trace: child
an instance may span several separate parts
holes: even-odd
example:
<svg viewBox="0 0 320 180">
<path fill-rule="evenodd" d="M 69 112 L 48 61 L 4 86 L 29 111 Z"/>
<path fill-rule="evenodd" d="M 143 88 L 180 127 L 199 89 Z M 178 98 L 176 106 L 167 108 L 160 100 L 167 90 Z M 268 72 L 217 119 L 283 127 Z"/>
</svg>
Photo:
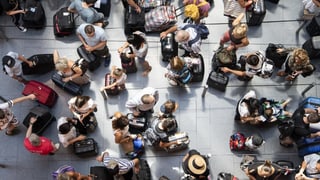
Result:
<svg viewBox="0 0 320 180">
<path fill-rule="evenodd" d="M 176 111 L 179 106 L 174 100 L 170 99 L 165 102 L 165 103 L 161 105 L 160 110 L 159 116 L 160 118 L 164 118 L 173 117 L 173 113 Z"/>
<path fill-rule="evenodd" d="M 287 105 L 287 104 L 293 99 L 289 98 L 288 99 L 282 102 L 281 103 L 277 101 L 264 99 L 261 101 L 263 101 L 262 103 L 264 111 L 264 117 L 265 117 L 267 121 L 273 122 L 277 120 L 278 119 L 283 119 L 287 117 L 291 117 L 292 114 L 284 109 Z"/>
</svg>

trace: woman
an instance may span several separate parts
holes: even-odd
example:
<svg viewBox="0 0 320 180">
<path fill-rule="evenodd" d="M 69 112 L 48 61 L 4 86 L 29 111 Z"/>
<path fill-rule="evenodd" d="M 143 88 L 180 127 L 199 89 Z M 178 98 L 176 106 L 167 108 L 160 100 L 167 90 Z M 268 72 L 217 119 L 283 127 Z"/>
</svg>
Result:
<svg viewBox="0 0 320 180">
<path fill-rule="evenodd" d="M 254 162 L 254 163 L 250 165 L 244 170 L 246 174 L 249 178 L 251 180 L 278 180 L 281 174 L 281 167 L 273 163 L 270 163 L 272 162 L 267 160 L 264 162 Z"/>
<path fill-rule="evenodd" d="M 192 76 L 187 64 L 182 59 L 177 56 L 170 61 L 170 62 L 167 67 L 168 72 L 164 74 L 166 75 L 165 76 L 169 81 L 170 85 L 182 85 L 186 84 L 191 81 Z"/>
<path fill-rule="evenodd" d="M 0 8 L 4 8 L 3 9 L 7 15 L 12 17 L 12 21 L 18 29 L 22 32 L 26 32 L 28 30 L 23 25 L 19 24 L 19 22 L 21 14 L 25 14 L 25 11 L 21 9 L 20 5 L 19 0 L 1 0 L 0 3 Z"/>
<path fill-rule="evenodd" d="M 62 79 L 63 82 L 66 82 L 71 81 L 79 85 L 89 84 L 89 78 L 85 73 L 88 67 L 87 65 L 88 65 L 86 61 L 82 59 L 79 60 L 75 62 L 66 58 L 60 58 L 60 57 L 57 50 L 55 50 L 53 54 L 54 55 L 54 59 L 55 65 L 56 70 L 60 72 L 63 78 Z"/>
<path fill-rule="evenodd" d="M 277 75 L 282 77 L 285 76 L 287 81 L 292 81 L 298 76 L 301 74 L 304 77 L 311 75 L 315 69 L 314 65 L 311 64 L 310 61 L 307 51 L 301 48 L 294 48 L 284 49 L 280 48 L 282 49 L 277 49 L 277 52 L 280 53 L 288 51 L 290 52 L 288 55 L 286 60 L 281 69 L 277 74 Z"/>
<path fill-rule="evenodd" d="M 80 173 L 75 171 L 75 170 L 72 166 L 66 165 L 62 166 L 59 169 L 52 173 L 52 178 L 53 176 L 54 180 L 92 180 L 92 176 L 90 175 L 83 175 Z"/>
<path fill-rule="evenodd" d="M 126 47 L 127 48 L 130 44 L 133 48 L 133 54 L 129 54 L 130 57 L 128 58 L 133 58 L 137 57 L 139 62 L 142 63 L 142 64 L 144 71 L 142 75 L 145 76 L 149 75 L 147 74 L 153 69 L 145 59 L 147 55 L 148 49 L 148 45 L 147 43 L 145 34 L 139 31 L 135 31 L 131 36 L 130 34 L 127 38 L 127 41 L 123 46 L 118 49 L 118 53 L 122 53 Z"/>
<path fill-rule="evenodd" d="M 248 26 L 245 24 L 241 23 L 241 19 L 243 18 L 245 14 L 243 13 L 242 13 L 233 21 L 231 29 L 230 29 L 224 33 L 223 37 L 220 40 L 220 46 L 223 46 L 226 42 L 231 41 L 230 45 L 227 48 L 228 51 L 235 50 L 236 50 L 241 47 L 244 47 L 249 45 L 249 41 L 247 37 Z"/>
<path fill-rule="evenodd" d="M 251 5 L 253 2 L 253 0 L 223 0 L 224 6 L 224 16 L 230 17 L 229 18 L 229 22 L 231 25 L 233 21 L 241 14 L 245 13 L 247 7 Z"/>
<path fill-rule="evenodd" d="M 81 135 L 77 136 L 77 131 L 74 125 L 74 123 L 77 123 L 77 121 L 73 119 L 65 117 L 60 117 L 62 118 L 59 118 L 57 123 L 58 135 L 59 140 L 65 148 L 74 143 L 78 141 L 84 140 L 86 137 L 86 136 L 79 134 Z"/>
<path fill-rule="evenodd" d="M 165 118 L 174 117 L 173 113 L 178 109 L 179 105 L 175 100 L 170 99 L 168 100 L 164 103 L 162 104 L 160 108 L 159 117 L 160 119 Z"/>
<path fill-rule="evenodd" d="M 207 157 L 204 156 L 200 154 L 197 150 L 193 149 L 192 149 L 184 156 L 182 164 L 183 169 L 186 174 L 190 175 L 193 179 L 202 180 L 207 180 L 209 179 L 210 171 L 209 165 Z"/>
<path fill-rule="evenodd" d="M 125 88 L 125 84 L 127 77 L 128 76 L 124 73 L 123 69 L 119 68 L 115 66 L 112 66 L 112 69 L 110 75 L 112 79 L 113 83 L 110 83 L 112 84 L 100 88 L 100 91 L 103 91 L 109 89 L 116 89 L 116 88 L 120 90 L 124 90 Z"/>
<path fill-rule="evenodd" d="M 97 110 L 97 105 L 93 100 L 93 99 L 88 96 L 77 96 L 72 98 L 68 101 L 69 109 L 73 114 L 78 121 L 79 121 L 76 126 L 79 130 L 80 134 L 87 134 L 87 129 L 91 131 L 95 130 L 96 124 L 96 119 L 94 114 Z"/>
<path fill-rule="evenodd" d="M 319 14 L 320 0 L 302 0 L 302 2 L 304 6 L 304 14 L 313 14 L 317 15 Z"/>
</svg>

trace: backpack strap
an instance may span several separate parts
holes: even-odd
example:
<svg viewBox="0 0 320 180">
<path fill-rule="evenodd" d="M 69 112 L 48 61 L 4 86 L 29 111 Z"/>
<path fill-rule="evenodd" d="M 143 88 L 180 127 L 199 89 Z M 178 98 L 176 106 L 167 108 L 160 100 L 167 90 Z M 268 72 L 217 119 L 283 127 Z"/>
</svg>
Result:
<svg viewBox="0 0 320 180">
<path fill-rule="evenodd" d="M 183 30 L 185 30 L 189 28 L 192 28 L 196 30 L 197 34 L 195 38 L 189 41 L 188 40 L 188 44 L 191 48 L 192 44 L 193 44 L 200 40 L 200 38 L 201 38 L 199 33 L 198 32 L 197 27 L 196 29 L 196 25 L 190 24 L 185 25 L 182 29 Z"/>
</svg>

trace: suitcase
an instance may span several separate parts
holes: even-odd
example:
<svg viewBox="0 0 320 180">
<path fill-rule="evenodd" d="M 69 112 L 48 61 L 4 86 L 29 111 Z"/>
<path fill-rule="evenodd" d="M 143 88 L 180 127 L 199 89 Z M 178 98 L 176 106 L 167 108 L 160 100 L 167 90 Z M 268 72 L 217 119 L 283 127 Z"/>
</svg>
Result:
<svg viewBox="0 0 320 180">
<path fill-rule="evenodd" d="M 229 143 L 230 150 L 245 150 L 246 147 L 245 146 L 246 137 L 245 136 L 243 133 L 238 132 L 236 133 L 235 133 L 230 136 Z"/>
<path fill-rule="evenodd" d="M 90 167 L 90 174 L 93 175 L 92 180 L 110 180 L 114 179 L 113 175 L 110 175 L 108 172 L 106 167 L 104 166 L 94 166 Z"/>
<path fill-rule="evenodd" d="M 279 48 L 283 48 L 285 47 L 281 44 L 277 44 L 269 43 L 269 44 L 266 50 L 266 58 L 267 58 L 273 61 L 275 66 L 276 67 L 280 69 L 281 68 L 283 64 L 286 60 L 288 53 L 277 53 L 277 49 Z"/>
<path fill-rule="evenodd" d="M 238 178 L 233 175 L 233 174 L 225 172 L 220 172 L 218 175 L 217 180 L 238 180 Z"/>
<path fill-rule="evenodd" d="M 132 48 L 132 47 L 128 46 L 130 47 L 120 54 L 121 64 L 123 69 L 125 70 L 126 74 L 131 73 L 135 73 L 137 72 L 137 68 L 136 63 L 134 58 L 131 58 L 133 59 L 127 57 L 127 53 L 131 54 L 133 53 Z M 130 52 L 127 52 L 128 51 Z"/>
<path fill-rule="evenodd" d="M 315 36 L 319 36 L 320 34 L 320 17 L 316 16 L 314 17 L 313 17 L 310 23 L 306 26 L 306 30 L 311 37 Z"/>
<path fill-rule="evenodd" d="M 127 117 L 129 121 L 129 132 L 133 134 L 140 134 L 146 130 L 148 126 L 148 122 L 146 116 L 142 116 L 138 117 L 134 116 L 133 113 L 129 113 L 128 112 Z"/>
<path fill-rule="evenodd" d="M 29 28 L 40 29 L 45 27 L 46 22 L 46 18 L 44 9 L 41 3 L 41 1 L 37 0 L 26 0 L 24 8 L 26 12 L 23 14 L 22 18 L 24 26 L 24 27 Z"/>
<path fill-rule="evenodd" d="M 99 12 L 103 13 L 105 18 L 106 18 L 110 17 L 111 3 L 110 4 L 111 0 L 99 0 L 101 1 L 97 1 L 94 5 L 94 8 Z"/>
<path fill-rule="evenodd" d="M 266 9 L 265 5 L 264 0 L 258 0 L 255 2 L 253 2 L 250 8 L 246 10 L 246 17 L 247 25 L 250 26 L 256 26 L 261 24 L 262 23 L 266 13 Z"/>
<path fill-rule="evenodd" d="M 85 140 L 75 142 L 73 146 L 74 150 L 74 153 L 79 156 L 94 156 L 98 154 L 98 147 L 96 141 L 92 138 L 86 138 L 88 139 L 83 139 Z"/>
<path fill-rule="evenodd" d="M 115 86 L 114 89 L 107 89 L 104 91 L 108 94 L 106 95 L 118 95 L 120 93 L 120 89 L 119 91 L 118 86 Z M 111 73 L 107 73 L 105 76 L 105 86 L 107 86 L 113 83 L 114 83 L 115 79 L 112 78 L 110 74 Z"/>
<path fill-rule="evenodd" d="M 41 135 L 45 129 L 49 126 L 51 122 L 56 120 L 56 118 L 47 110 L 49 109 L 39 106 L 35 106 L 37 107 L 32 108 L 23 121 L 24 126 L 28 128 L 29 126 L 30 118 L 33 117 L 37 117 L 37 121 L 33 124 L 32 128 L 32 132 L 38 135 Z"/>
<path fill-rule="evenodd" d="M 299 107 L 307 108 L 316 109 L 320 106 L 320 98 L 316 97 L 307 97 L 307 98 L 303 100 L 303 101 L 299 103 Z"/>
<path fill-rule="evenodd" d="M 298 155 L 301 157 L 314 153 L 316 153 L 320 152 L 320 137 L 316 137 L 314 138 L 305 138 L 300 140 L 296 142 L 298 149 Z"/>
<path fill-rule="evenodd" d="M 23 91 L 22 92 L 23 95 L 35 94 L 38 102 L 49 107 L 51 107 L 56 103 L 58 96 L 58 94 L 52 89 L 46 85 L 40 82 L 34 80 L 30 80 L 25 86 Z"/>
<path fill-rule="evenodd" d="M 54 35 L 58 37 L 67 36 L 73 34 L 75 28 L 74 15 L 74 14 L 68 11 L 68 7 L 63 7 L 65 8 L 62 8 L 54 14 L 53 19 L 53 23 Z"/>
<path fill-rule="evenodd" d="M 137 13 L 131 6 L 129 6 L 125 9 L 124 24 L 124 31 L 125 35 L 129 35 L 136 31 L 146 32 L 145 31 L 144 27 L 145 23 L 145 12 L 143 8 L 141 8 L 141 13 Z"/>
<path fill-rule="evenodd" d="M 140 168 L 139 173 L 135 175 L 137 180 L 151 180 L 152 178 L 150 167 L 147 161 L 143 159 L 139 159 L 139 163 L 140 167 L 139 165 Z"/>
<path fill-rule="evenodd" d="M 56 69 L 55 68 L 55 66 L 53 58 L 53 54 L 36 54 L 38 55 L 34 55 L 28 58 L 28 61 L 32 61 L 34 65 L 32 66 L 34 67 L 29 67 L 28 63 L 22 62 L 22 70 L 24 75 L 44 74 Z"/>
<path fill-rule="evenodd" d="M 169 62 L 172 58 L 178 55 L 178 44 L 175 40 L 174 38 L 174 34 L 173 33 L 169 33 L 165 38 L 161 40 L 161 46 L 162 60 L 165 61 Z"/>
<path fill-rule="evenodd" d="M 85 49 L 83 45 L 81 45 L 81 46 L 77 48 L 77 52 L 79 56 L 79 57 L 85 59 L 88 63 L 89 61 L 89 65 L 88 69 L 91 71 L 93 71 L 100 67 L 101 63 L 101 58 L 96 57 L 94 54 L 87 51 Z"/>
<path fill-rule="evenodd" d="M 176 132 L 176 133 L 168 137 L 169 142 L 171 142 L 179 140 L 183 143 L 179 144 L 175 144 L 170 146 L 164 149 L 168 152 L 175 152 L 180 150 L 187 149 L 190 142 L 188 135 L 186 132 Z"/>
<path fill-rule="evenodd" d="M 151 10 L 145 14 L 145 21 L 144 28 L 146 32 L 160 32 L 165 30 L 176 24 L 177 20 L 176 14 L 176 10 L 174 6 L 172 5 L 168 5 L 166 6 L 159 6 Z"/>
<path fill-rule="evenodd" d="M 279 3 L 279 0 L 267 0 L 267 1 L 277 4 Z"/>
<path fill-rule="evenodd" d="M 320 36 L 313 36 L 313 37 L 306 41 L 305 42 L 302 46 L 302 48 L 306 50 L 308 53 L 309 58 L 311 59 L 319 57 L 320 53 Z"/>
<path fill-rule="evenodd" d="M 190 69 L 191 69 L 192 76 L 193 76 L 191 80 L 191 82 L 201 82 L 203 80 L 205 67 L 204 66 L 204 60 L 201 54 L 199 54 L 199 57 L 195 58 L 191 58 L 191 61 L 192 65 Z M 190 61 L 189 59 L 188 61 Z"/>
<path fill-rule="evenodd" d="M 229 77 L 224 74 L 224 73 L 213 71 L 211 71 L 207 80 L 207 84 L 208 86 L 223 92 L 225 91 L 229 80 Z"/>
<path fill-rule="evenodd" d="M 63 82 L 62 80 L 62 76 L 57 72 L 56 72 L 52 75 L 51 79 L 54 83 L 56 85 L 64 90 L 69 93 L 73 95 L 81 95 L 83 92 L 82 86 L 79 85 L 71 81 L 67 82 Z"/>
</svg>

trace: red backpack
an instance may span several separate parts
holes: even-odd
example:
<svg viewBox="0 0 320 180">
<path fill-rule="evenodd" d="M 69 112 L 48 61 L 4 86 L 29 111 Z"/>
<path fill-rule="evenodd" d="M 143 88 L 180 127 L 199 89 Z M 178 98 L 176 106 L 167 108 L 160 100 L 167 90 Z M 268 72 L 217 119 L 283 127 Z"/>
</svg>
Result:
<svg viewBox="0 0 320 180">
<path fill-rule="evenodd" d="M 243 133 L 238 132 L 230 136 L 229 144 L 230 148 L 230 150 L 244 150 L 245 148 L 245 144 L 246 138 Z"/>
</svg>

